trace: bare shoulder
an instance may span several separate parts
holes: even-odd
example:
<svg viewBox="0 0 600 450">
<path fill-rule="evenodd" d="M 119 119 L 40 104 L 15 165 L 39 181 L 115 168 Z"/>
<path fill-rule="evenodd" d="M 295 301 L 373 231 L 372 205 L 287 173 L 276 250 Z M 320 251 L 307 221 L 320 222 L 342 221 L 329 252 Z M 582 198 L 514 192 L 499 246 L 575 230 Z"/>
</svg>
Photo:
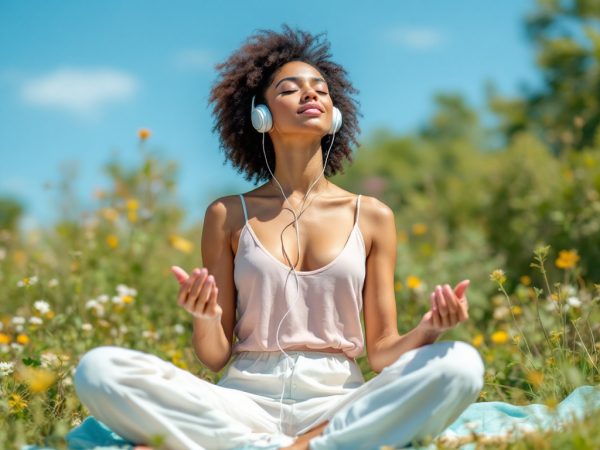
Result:
<svg viewBox="0 0 600 450">
<path fill-rule="evenodd" d="M 373 244 L 379 243 L 381 245 L 393 245 L 395 242 L 388 242 L 392 230 L 395 238 L 395 216 L 393 211 L 387 204 L 375 197 L 364 195 L 361 194 L 360 219 L 361 226 L 365 239 L 367 254 L 369 254 Z"/>
</svg>

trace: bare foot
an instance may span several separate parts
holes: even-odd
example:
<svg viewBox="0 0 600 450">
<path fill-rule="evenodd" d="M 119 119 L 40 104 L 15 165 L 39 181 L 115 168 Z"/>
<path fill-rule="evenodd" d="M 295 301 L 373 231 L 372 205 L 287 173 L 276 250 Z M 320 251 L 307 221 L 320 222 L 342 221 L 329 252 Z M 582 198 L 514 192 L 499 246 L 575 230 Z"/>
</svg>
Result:
<svg viewBox="0 0 600 450">
<path fill-rule="evenodd" d="M 317 426 L 303 434 L 297 437 L 293 444 L 287 447 L 281 447 L 281 450 L 309 450 L 309 442 L 312 438 L 322 434 L 323 429 L 328 425 L 329 421 L 326 421 L 321 424 Z"/>
</svg>

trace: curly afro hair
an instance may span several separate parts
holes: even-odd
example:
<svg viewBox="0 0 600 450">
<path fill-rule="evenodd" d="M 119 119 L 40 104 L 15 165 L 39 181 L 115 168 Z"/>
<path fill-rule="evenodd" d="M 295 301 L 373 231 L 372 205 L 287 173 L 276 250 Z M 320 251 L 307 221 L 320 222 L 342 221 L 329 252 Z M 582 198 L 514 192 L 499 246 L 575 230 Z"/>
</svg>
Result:
<svg viewBox="0 0 600 450">
<path fill-rule="evenodd" d="M 256 104 L 264 103 L 264 92 L 271 83 L 278 68 L 290 61 L 302 61 L 316 68 L 326 80 L 333 103 L 342 113 L 343 125 L 336 135 L 324 172 L 325 176 L 335 175 L 339 171 L 343 172 L 342 162 L 345 157 L 352 163 L 351 144 L 358 145 L 356 137 L 361 131 L 358 125 L 358 102 L 350 95 L 358 93 L 347 78 L 343 67 L 331 61 L 328 42 L 321 43 L 320 39 L 325 33 L 315 35 L 299 30 L 294 30 L 284 24 L 282 33 L 266 30 L 259 30 L 225 61 L 216 65 L 215 69 L 220 72 L 217 81 L 211 90 L 208 103 L 213 105 L 215 123 L 212 132 L 218 131 L 221 147 L 238 172 L 245 172 L 245 180 L 267 181 L 271 176 L 265 163 L 262 148 L 262 135 L 253 128 L 250 115 L 252 95 L 256 95 Z M 275 168 L 275 153 L 268 133 L 265 137 L 265 153 L 271 168 Z M 332 135 L 322 137 L 321 144 L 324 158 L 331 142 Z"/>
</svg>

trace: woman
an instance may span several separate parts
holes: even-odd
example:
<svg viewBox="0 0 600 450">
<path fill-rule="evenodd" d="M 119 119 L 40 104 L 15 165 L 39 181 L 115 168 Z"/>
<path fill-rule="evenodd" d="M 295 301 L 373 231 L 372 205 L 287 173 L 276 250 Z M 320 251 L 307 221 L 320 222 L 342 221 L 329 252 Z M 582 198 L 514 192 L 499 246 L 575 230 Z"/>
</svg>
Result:
<svg viewBox="0 0 600 450">
<path fill-rule="evenodd" d="M 79 398 L 99 420 L 130 441 L 146 445 L 159 434 L 169 449 L 285 448 L 290 449 L 373 449 L 383 445 L 401 446 L 440 434 L 477 397 L 483 385 L 483 363 L 477 349 L 462 341 L 435 342 L 442 332 L 468 319 L 468 304 L 465 293 L 469 280 L 462 281 L 453 289 L 447 284 L 437 286 L 430 298 L 431 307 L 412 331 L 400 336 L 397 328 L 393 278 L 396 255 L 396 232 L 393 211 L 376 198 L 349 193 L 324 178 L 340 171 L 359 130 L 353 88 L 342 67 L 329 60 L 329 44 L 320 42 L 319 37 L 284 26 L 283 33 L 261 30 L 218 67 L 222 75 L 211 91 L 217 130 L 228 159 L 248 177 L 268 181 L 248 193 L 218 198 L 207 207 L 202 238 L 203 269 L 194 269 L 190 275 L 177 266 L 171 268 L 180 284 L 178 304 L 194 316 L 193 348 L 200 361 L 216 373 L 229 364 L 216 386 L 151 354 L 112 346 L 98 347 L 86 353 L 78 366 L 75 381 Z M 366 383 L 355 358 L 365 351 L 376 376 Z M 364 309 L 364 338 L 359 314 Z"/>
</svg>

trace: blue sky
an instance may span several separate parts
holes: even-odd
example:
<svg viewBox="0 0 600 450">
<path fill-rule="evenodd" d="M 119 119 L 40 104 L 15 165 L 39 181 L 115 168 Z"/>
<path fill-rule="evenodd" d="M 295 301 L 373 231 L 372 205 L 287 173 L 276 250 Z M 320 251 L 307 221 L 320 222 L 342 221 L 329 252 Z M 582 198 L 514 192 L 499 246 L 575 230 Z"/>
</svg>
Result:
<svg viewBox="0 0 600 450">
<path fill-rule="evenodd" d="M 143 127 L 152 131 L 149 147 L 180 163 L 178 196 L 187 212 L 187 223 L 201 219 L 207 206 L 216 196 L 243 192 L 253 187 L 225 161 L 212 130 L 213 120 L 206 100 L 216 76 L 213 65 L 226 59 L 249 35 L 262 28 L 280 30 L 283 23 L 315 33 L 327 32 L 334 60 L 344 66 L 359 94 L 362 136 L 381 126 L 402 134 L 420 125 L 432 111 L 435 92 L 461 92 L 473 106 L 483 107 L 485 80 L 491 80 L 502 94 L 516 94 L 521 83 L 536 84 L 535 55 L 523 32 L 523 17 L 534 8 L 534 0 L 506 0 L 498 3 L 473 0 L 333 1 L 326 2 L 246 1 L 213 2 L 173 0 L 168 1 L 138 0 L 116 1 L 0 0 L 0 194 L 14 195 L 26 205 L 25 228 L 50 224 L 56 219 L 55 194 L 51 188 L 59 181 L 59 166 L 74 163 L 80 173 L 73 183 L 82 205 L 93 206 L 93 191 L 109 184 L 100 167 L 116 152 L 126 165 L 138 161 L 137 130 Z"/>
</svg>

